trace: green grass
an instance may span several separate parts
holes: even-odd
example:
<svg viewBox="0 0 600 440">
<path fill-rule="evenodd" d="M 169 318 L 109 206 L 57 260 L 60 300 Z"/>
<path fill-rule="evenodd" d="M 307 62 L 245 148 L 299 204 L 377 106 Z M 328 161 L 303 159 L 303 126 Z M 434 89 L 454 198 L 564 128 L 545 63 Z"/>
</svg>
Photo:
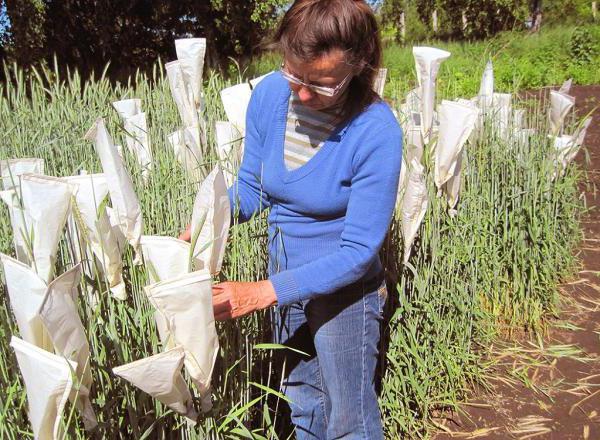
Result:
<svg viewBox="0 0 600 440">
<path fill-rule="evenodd" d="M 397 215 L 381 255 L 393 281 L 384 334 L 387 347 L 384 364 L 381 402 L 387 438 L 426 437 L 431 411 L 454 406 L 469 385 L 484 380 L 479 354 L 496 335 L 514 327 L 536 329 L 557 304 L 556 284 L 575 262 L 570 252 L 580 237 L 578 219 L 582 209 L 576 186 L 581 173 L 573 166 L 563 178 L 552 182 L 552 149 L 543 133 L 548 129 L 544 111 L 534 105 L 529 112 L 529 124 L 542 132 L 529 147 L 499 140 L 488 125 L 478 144 L 468 145 L 458 217 L 450 218 L 443 199 L 436 197 L 432 173 L 427 171 L 430 206 L 408 265 L 401 264 L 402 239 Z M 113 376 L 112 367 L 147 356 L 160 348 L 150 306 L 142 290 L 149 277 L 143 268 L 133 266 L 131 252 L 127 251 L 124 274 L 131 296 L 125 303 L 112 299 L 102 278 L 86 279 L 100 300 L 95 306 L 83 294 L 79 306 L 91 347 L 94 382 L 92 398 L 100 423 L 96 438 L 278 438 L 275 427 L 282 424 L 282 401 L 276 395 L 279 377 L 271 356 L 268 313 L 259 313 L 235 322 L 217 325 L 221 347 L 213 378 L 215 408 L 193 428 L 142 392 Z M 103 115 L 118 144 L 124 141 L 118 118 L 109 103 L 118 99 L 140 97 L 147 116 L 155 163 L 146 187 L 138 173 L 131 173 L 145 220 L 144 233 L 175 236 L 188 223 L 196 187 L 178 165 L 166 137 L 180 125 L 161 67 L 157 65 L 152 77 L 139 76 L 129 85 L 113 85 L 104 77 L 83 82 L 76 73 L 60 80 L 54 71 L 27 78 L 17 69 L 7 72 L 8 82 L 0 85 L 0 159 L 36 156 L 46 160 L 46 173 L 61 176 L 76 174 L 80 169 L 99 173 L 100 165 L 93 146 L 82 137 L 96 118 Z M 17 333 L 5 290 L 0 289 L 0 383 L 6 392 L 0 395 L 0 436 L 10 439 L 23 438 L 30 429 L 26 413 L 26 401 L 14 355 L 8 345 L 11 333 Z M 262 217 L 232 229 L 221 278 L 231 280 L 257 280 L 266 277 L 266 220 Z M 464 56 L 455 48 L 456 60 L 444 64 L 440 86 L 442 96 L 474 95 L 486 56 L 482 45 L 464 49 Z M 412 75 L 403 64 L 409 56 L 407 49 L 389 48 L 385 59 L 394 58 L 388 90 L 408 90 Z M 212 73 L 205 84 L 208 127 L 225 118 L 217 95 L 227 82 Z M 11 253 L 11 238 L 6 209 L 0 207 L 0 251 Z M 501 56 L 495 60 L 501 91 L 514 90 L 519 83 L 503 83 L 503 72 L 511 71 Z M 211 130 L 203 168 L 206 175 L 216 162 Z M 78 415 L 73 415 L 68 428 L 69 438 L 85 438 Z M 73 264 L 67 245 L 63 243 L 58 274 Z M 472 50 L 471 70 L 454 79 L 464 65 L 468 50 Z M 425 152 L 426 169 L 432 170 L 429 150 Z M 126 154 L 128 169 L 134 170 L 134 159 Z"/>
</svg>

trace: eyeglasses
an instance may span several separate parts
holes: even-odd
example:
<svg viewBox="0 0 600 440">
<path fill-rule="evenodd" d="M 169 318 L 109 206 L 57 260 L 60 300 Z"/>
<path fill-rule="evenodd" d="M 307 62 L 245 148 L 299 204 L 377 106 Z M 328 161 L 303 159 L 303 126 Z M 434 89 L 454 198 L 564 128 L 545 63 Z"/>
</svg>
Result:
<svg viewBox="0 0 600 440">
<path fill-rule="evenodd" d="M 318 85 L 308 84 L 298 78 L 285 70 L 283 62 L 280 69 L 280 70 L 284 78 L 291 83 L 302 86 L 311 90 L 318 94 L 325 96 L 330 97 L 337 95 L 352 76 L 352 72 L 347 75 L 339 84 L 334 87 L 316 86 Z"/>
</svg>

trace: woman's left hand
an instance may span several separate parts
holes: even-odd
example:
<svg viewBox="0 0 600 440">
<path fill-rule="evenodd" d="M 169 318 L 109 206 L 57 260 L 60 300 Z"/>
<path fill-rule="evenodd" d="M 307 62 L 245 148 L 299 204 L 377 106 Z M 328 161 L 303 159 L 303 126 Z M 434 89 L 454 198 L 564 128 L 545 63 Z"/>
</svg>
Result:
<svg viewBox="0 0 600 440">
<path fill-rule="evenodd" d="M 221 321 L 237 318 L 253 312 L 259 310 L 269 307 L 276 304 L 277 298 L 272 283 L 268 280 L 256 282 L 224 282 L 213 286 L 213 307 L 215 319 Z"/>
</svg>

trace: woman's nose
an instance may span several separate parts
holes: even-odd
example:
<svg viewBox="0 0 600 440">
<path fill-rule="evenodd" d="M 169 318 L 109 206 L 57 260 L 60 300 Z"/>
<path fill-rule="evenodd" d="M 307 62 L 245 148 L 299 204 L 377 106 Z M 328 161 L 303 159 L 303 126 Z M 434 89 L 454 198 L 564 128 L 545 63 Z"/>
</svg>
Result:
<svg viewBox="0 0 600 440">
<path fill-rule="evenodd" d="M 307 102 L 313 99 L 315 93 L 308 88 L 304 86 L 301 86 L 297 93 L 299 98 L 302 102 Z"/>
</svg>

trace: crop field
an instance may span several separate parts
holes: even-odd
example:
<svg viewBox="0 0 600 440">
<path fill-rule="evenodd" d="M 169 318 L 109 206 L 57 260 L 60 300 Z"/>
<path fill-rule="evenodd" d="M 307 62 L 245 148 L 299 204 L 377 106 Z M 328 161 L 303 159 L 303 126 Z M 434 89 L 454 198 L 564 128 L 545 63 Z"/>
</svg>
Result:
<svg viewBox="0 0 600 440">
<path fill-rule="evenodd" d="M 453 185 L 461 184 L 457 206 L 449 206 L 447 186 L 440 187 L 437 177 L 443 135 L 431 135 L 415 167 L 407 156 L 407 177 L 382 254 L 390 292 L 383 329 L 385 353 L 381 358 L 381 405 L 387 438 L 427 437 L 434 412 L 454 407 L 469 386 L 486 383 L 481 357 L 492 340 L 517 329 L 540 330 L 545 317 L 557 307 L 557 284 L 572 270 L 575 260 L 571 252 L 581 238 L 579 219 L 585 208 L 576 185 L 585 172 L 572 163 L 562 162 L 552 134 L 577 134 L 584 124 L 568 110 L 562 128 L 553 126 L 548 116 L 551 99 L 528 101 L 518 98 L 519 85 L 499 81 L 494 92 L 512 94 L 512 102 L 504 107 L 510 114 L 499 123 L 494 112 L 483 113 L 464 101 L 461 108 L 471 108 L 479 121 L 463 147 Z M 113 368 L 159 353 L 164 349 L 151 305 L 144 290 L 153 277 L 151 266 L 137 263 L 131 246 L 124 247 L 122 273 L 127 299 L 117 299 L 105 274 L 92 259 L 83 258 L 83 276 L 76 303 L 90 348 L 89 367 L 92 378 L 90 400 L 99 425 L 88 432 L 75 404 L 67 403 L 60 421 L 62 438 L 202 439 L 233 438 L 288 438 L 289 426 L 275 358 L 284 348 L 271 344 L 269 311 L 262 312 L 236 321 L 216 324 L 219 346 L 212 378 L 212 409 L 200 415 L 195 424 L 113 373 Z M 152 150 L 152 168 L 142 171 L 132 150 L 123 147 L 123 160 L 140 203 L 144 234 L 174 237 L 189 223 L 199 185 L 219 163 L 226 170 L 236 166 L 219 156 L 215 123 L 228 119 L 220 97 L 221 90 L 248 80 L 244 72 L 226 79 L 213 71 L 204 73 L 203 94 L 206 137 L 196 172 L 190 174 L 180 163 L 168 136 L 183 127 L 163 65 L 157 63 L 151 75 L 138 74 L 127 84 L 114 84 L 102 76 L 83 81 L 76 71 L 65 74 L 51 68 L 26 74 L 16 67 L 6 66 L 6 82 L 0 85 L 0 161 L 17 158 L 43 158 L 47 175 L 62 177 L 105 172 L 92 142 L 83 136 L 101 116 L 116 144 L 127 145 L 127 133 L 111 102 L 139 97 L 147 122 L 147 134 Z M 5 284 L 0 284 L 0 437 L 8 439 L 34 438 L 28 413 L 28 399 L 13 348 L 9 345 L 12 335 L 20 335 Z M 263 215 L 247 223 L 230 227 L 222 268 L 214 280 L 254 281 L 266 278 L 266 219 Z M 386 95 L 407 128 L 405 93 L 417 85 L 414 79 L 407 80 L 401 68 L 390 67 Z M 59 244 L 55 273 L 60 276 L 74 267 L 86 238 L 65 229 Z M 442 70 L 438 94 L 445 99 L 472 98 L 477 92 L 488 54 L 482 53 L 473 72 L 477 85 L 448 85 L 448 70 Z M 0 205 L 0 252 L 14 257 L 13 234 L 8 209 Z M 425 203 L 426 209 L 406 212 L 407 193 Z M 254 76 L 270 70 L 269 60 L 258 66 Z M 193 405 L 200 412 L 202 398 L 195 390 Z M 499 60 L 496 67 L 502 72 L 509 68 Z M 422 223 L 407 225 L 422 213 Z M 405 141 L 405 157 L 411 150 L 410 140 Z M 407 235 L 415 235 L 411 246 L 406 241 Z M 438 114 L 444 115 L 444 105 L 437 106 Z M 420 194 L 411 192 L 418 183 Z M 523 110 L 518 119 L 512 111 Z"/>
</svg>

